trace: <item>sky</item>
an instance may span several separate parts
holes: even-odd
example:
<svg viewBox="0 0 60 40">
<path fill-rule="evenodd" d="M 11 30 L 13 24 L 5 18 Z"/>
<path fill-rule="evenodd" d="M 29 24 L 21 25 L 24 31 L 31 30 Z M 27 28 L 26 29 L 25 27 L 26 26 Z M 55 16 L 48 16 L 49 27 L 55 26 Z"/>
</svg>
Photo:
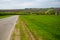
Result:
<svg viewBox="0 0 60 40">
<path fill-rule="evenodd" d="M 31 8 L 43 8 L 56 7 L 60 7 L 60 0 L 0 0 L 0 9 L 18 9 Z"/>
</svg>

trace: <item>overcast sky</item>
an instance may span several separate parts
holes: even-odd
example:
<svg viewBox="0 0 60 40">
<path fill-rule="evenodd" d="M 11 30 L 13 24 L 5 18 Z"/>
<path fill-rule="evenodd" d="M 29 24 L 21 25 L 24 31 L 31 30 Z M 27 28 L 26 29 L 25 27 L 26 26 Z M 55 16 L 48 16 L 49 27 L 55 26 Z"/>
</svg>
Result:
<svg viewBox="0 0 60 40">
<path fill-rule="evenodd" d="M 41 8 L 54 7 L 60 7 L 60 0 L 0 0 L 0 9 L 18 9 L 31 8 Z"/>
</svg>

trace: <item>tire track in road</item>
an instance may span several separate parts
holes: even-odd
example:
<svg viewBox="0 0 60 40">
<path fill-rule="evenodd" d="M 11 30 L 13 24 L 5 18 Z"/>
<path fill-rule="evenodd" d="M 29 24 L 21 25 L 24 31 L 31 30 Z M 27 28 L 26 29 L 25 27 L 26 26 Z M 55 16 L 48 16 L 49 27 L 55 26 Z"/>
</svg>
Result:
<svg viewBox="0 0 60 40">
<path fill-rule="evenodd" d="M 27 27 L 24 21 L 21 22 L 23 30 L 25 34 L 27 40 L 37 40 L 35 38 Z"/>
<path fill-rule="evenodd" d="M 28 29 L 27 25 L 24 21 L 20 22 L 22 23 L 23 30 L 26 36 L 26 38 L 30 38 L 26 40 L 42 40 L 42 37 L 35 35 L 35 37 L 29 29 Z"/>
<path fill-rule="evenodd" d="M 25 35 L 26 40 L 30 40 L 29 36 L 25 28 L 25 24 L 24 26 L 23 22 L 21 22 L 23 31 Z"/>
<path fill-rule="evenodd" d="M 16 29 L 15 30 L 15 36 L 14 40 L 20 40 L 20 29 L 18 28 Z"/>
</svg>

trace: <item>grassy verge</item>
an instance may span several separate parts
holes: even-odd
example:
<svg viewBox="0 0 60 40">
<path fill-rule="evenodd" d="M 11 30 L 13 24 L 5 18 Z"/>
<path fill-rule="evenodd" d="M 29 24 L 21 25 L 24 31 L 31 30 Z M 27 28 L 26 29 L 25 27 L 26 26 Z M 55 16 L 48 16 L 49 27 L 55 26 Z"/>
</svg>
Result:
<svg viewBox="0 0 60 40">
<path fill-rule="evenodd" d="M 26 39 L 25 35 L 23 31 L 21 22 L 22 20 L 21 16 L 19 16 L 19 22 L 20 28 L 19 26 L 20 30 L 21 40 L 26 40 Z"/>
<path fill-rule="evenodd" d="M 5 18 L 10 16 L 12 15 L 2 15 L 1 17 L 0 15 L 0 19 Z"/>
<path fill-rule="evenodd" d="M 30 31 L 31 29 L 32 34 L 37 38 L 35 39 L 42 38 L 44 40 L 60 40 L 60 14 L 59 16 L 51 15 L 52 16 L 46 15 L 26 15 L 24 16 L 25 15 L 21 16 L 23 20 L 27 23 L 27 27 L 28 27 Z"/>
<path fill-rule="evenodd" d="M 23 31 L 21 22 L 22 20 L 20 16 L 19 17 L 19 18 L 15 27 L 15 29 L 20 29 L 20 34 L 19 37 L 20 35 L 20 40 L 26 40 L 25 35 Z M 14 31 L 11 37 L 11 40 L 15 40 L 15 35 L 16 37 L 15 31 Z"/>
</svg>

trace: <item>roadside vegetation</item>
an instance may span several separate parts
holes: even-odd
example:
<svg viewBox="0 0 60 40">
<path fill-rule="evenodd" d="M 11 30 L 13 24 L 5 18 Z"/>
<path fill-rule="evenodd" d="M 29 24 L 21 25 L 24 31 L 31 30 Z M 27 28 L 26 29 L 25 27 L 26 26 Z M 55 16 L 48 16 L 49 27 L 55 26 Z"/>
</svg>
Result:
<svg viewBox="0 0 60 40">
<path fill-rule="evenodd" d="M 22 20 L 21 17 L 19 16 L 19 18 L 15 27 L 13 34 L 12 33 L 11 40 L 29 40 L 29 38 L 26 38 L 27 35 L 25 35 L 26 33 L 25 33 L 26 30 L 23 29 L 21 21 L 22 22 Z M 19 29 L 19 33 L 18 33 L 18 29 Z M 18 36 L 16 37 L 16 36 Z M 17 30 L 17 31 L 16 31 Z M 16 33 L 17 33 L 17 34 Z M 18 35 L 19 34 L 19 35 Z"/>
<path fill-rule="evenodd" d="M 20 15 L 19 18 L 18 22 L 16 26 L 15 29 L 20 29 L 20 39 L 19 40 L 60 40 L 60 15 L 56 16 L 55 15 L 51 15 L 49 16 L 49 15 Z M 13 36 L 14 36 L 14 39 L 16 38 L 15 36 L 16 36 L 16 34 L 13 34 L 12 38 L 13 38 Z M 18 31 L 16 32 L 17 33 Z M 14 32 L 15 32 L 15 31 Z M 14 36 L 15 35 L 15 36 Z"/>
<path fill-rule="evenodd" d="M 0 15 L 0 19 L 5 18 L 10 16 L 12 15 Z"/>
</svg>

